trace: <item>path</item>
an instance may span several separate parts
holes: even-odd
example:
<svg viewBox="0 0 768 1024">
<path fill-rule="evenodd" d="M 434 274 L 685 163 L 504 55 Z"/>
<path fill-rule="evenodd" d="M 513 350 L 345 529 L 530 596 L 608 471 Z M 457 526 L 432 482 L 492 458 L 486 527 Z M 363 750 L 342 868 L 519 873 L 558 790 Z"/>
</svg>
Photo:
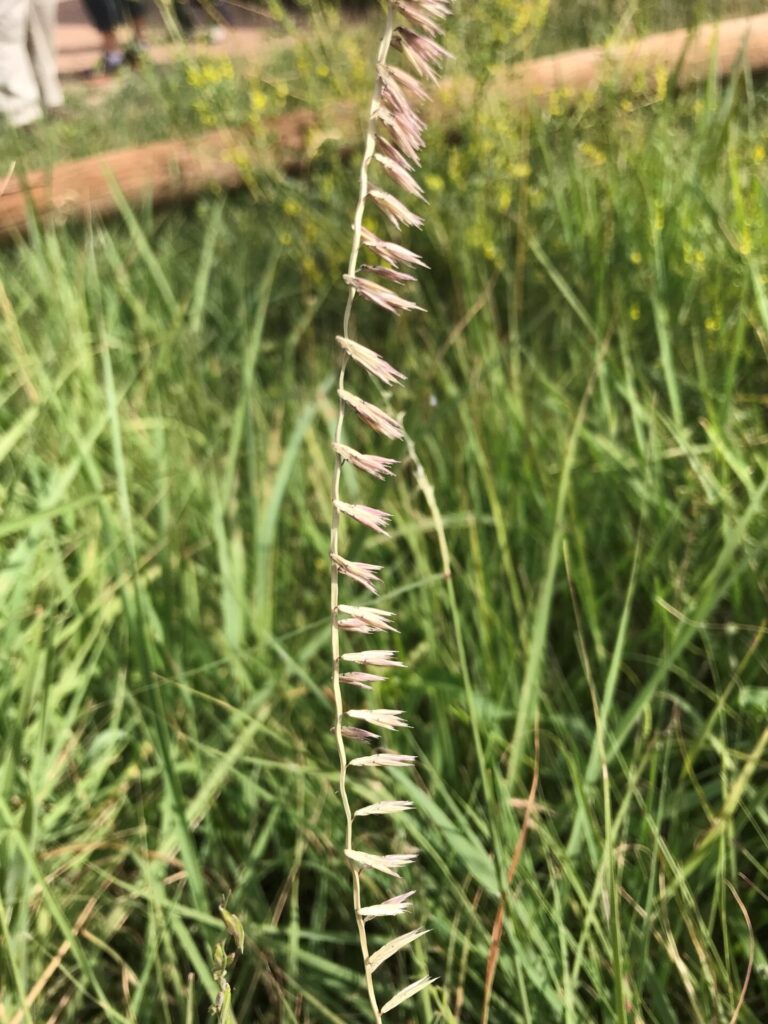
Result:
<svg viewBox="0 0 768 1024">
<path fill-rule="evenodd" d="M 169 43 L 158 11 L 152 7 L 149 20 L 150 56 L 155 63 L 168 63 L 176 59 L 185 51 L 189 51 L 214 55 L 252 58 L 261 54 L 269 44 L 271 34 L 268 20 L 235 4 L 227 4 L 227 9 L 234 23 L 220 43 L 208 44 L 203 42 Z M 64 80 L 81 77 L 96 66 L 101 56 L 100 34 L 89 23 L 80 0 L 59 0 L 59 17 L 56 35 L 59 71 Z M 194 14 L 201 27 L 205 17 L 199 11 Z M 104 82 L 104 77 L 92 79 L 93 83 Z"/>
</svg>

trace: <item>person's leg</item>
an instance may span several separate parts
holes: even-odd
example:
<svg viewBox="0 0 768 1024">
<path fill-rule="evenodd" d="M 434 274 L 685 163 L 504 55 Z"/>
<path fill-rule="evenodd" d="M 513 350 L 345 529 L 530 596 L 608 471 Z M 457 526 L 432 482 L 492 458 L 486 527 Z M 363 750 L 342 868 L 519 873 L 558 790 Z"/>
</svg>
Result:
<svg viewBox="0 0 768 1024">
<path fill-rule="evenodd" d="M 115 0 L 83 0 L 84 6 L 93 24 L 101 34 L 102 38 L 104 70 L 108 72 L 116 71 L 123 63 L 125 58 L 117 37 L 116 30 L 121 21 L 121 14 Z"/>
<path fill-rule="evenodd" d="M 55 29 L 57 14 L 58 0 L 32 0 L 30 19 L 29 46 L 43 104 L 47 109 L 55 109 L 64 105 L 64 97 L 58 75 L 55 47 Z"/>
<path fill-rule="evenodd" d="M 133 27 L 134 39 L 140 48 L 146 48 L 146 23 L 145 19 L 146 9 L 146 4 L 141 0 L 126 0 L 126 7 Z"/>
<path fill-rule="evenodd" d="M 30 19 L 30 0 L 0 0 L 0 112 L 12 125 L 23 127 L 39 119 L 42 115 L 40 94 L 27 45 Z"/>
<path fill-rule="evenodd" d="M 233 26 L 233 20 L 222 0 L 192 0 L 193 5 L 204 11 L 208 21 L 221 26 Z"/>
<path fill-rule="evenodd" d="M 173 0 L 173 12 L 179 28 L 184 35 L 191 34 L 195 26 L 195 20 L 192 14 L 191 5 L 187 0 Z"/>
</svg>

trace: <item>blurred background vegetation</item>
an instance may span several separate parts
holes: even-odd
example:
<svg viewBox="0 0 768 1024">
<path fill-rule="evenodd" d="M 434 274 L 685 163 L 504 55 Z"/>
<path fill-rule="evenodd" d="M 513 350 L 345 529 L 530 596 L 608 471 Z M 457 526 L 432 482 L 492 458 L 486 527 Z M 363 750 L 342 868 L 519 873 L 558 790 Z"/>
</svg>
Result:
<svg viewBox="0 0 768 1024">
<path fill-rule="evenodd" d="M 415 801 L 417 812 L 362 841 L 419 845 L 414 921 L 433 929 L 418 956 L 442 982 L 405 1011 L 407 1021 L 481 1022 L 493 920 L 505 909 L 491 1022 L 763 1023 L 768 1017 L 766 832 L 768 828 L 766 652 L 768 317 L 766 94 L 745 70 L 673 96 L 664 77 L 619 96 L 607 89 L 581 103 L 556 94 L 542 110 L 510 110 L 484 89 L 454 136 L 431 129 L 422 175 L 429 201 L 425 233 L 411 241 L 433 268 L 419 282 L 428 315 L 396 322 L 372 315 L 366 334 L 409 375 L 406 422 L 446 525 L 461 616 L 452 618 L 433 521 L 409 459 L 387 492 L 350 477 L 349 490 L 395 511 L 394 541 L 383 547 L 352 533 L 351 551 L 388 565 L 383 605 L 398 609 L 407 671 L 382 690 L 382 704 L 406 709 L 420 768 L 386 782 L 390 795 Z M 226 935 L 216 907 L 224 901 L 245 925 L 246 947 L 229 972 L 237 1021 L 362 1023 L 368 1019 L 350 910 L 329 703 L 327 564 L 335 353 L 356 174 L 330 124 L 322 123 L 302 177 L 258 170 L 237 195 L 208 194 L 182 208 L 121 210 L 116 220 L 41 229 L 0 252 L 0 535 L 0 1021 L 202 1022 L 216 993 L 211 950 Z M 368 93 L 378 20 L 324 8 L 294 22 L 273 4 L 290 41 L 257 67 L 204 57 L 126 77 L 104 106 L 82 104 L 80 116 L 25 137 L 0 135 L 24 166 L 216 125 L 251 125 L 240 160 L 256 167 L 272 115 Z M 759 3 L 486 2 L 456 4 L 451 70 L 484 78 L 496 62 L 760 8 Z M 367 775 L 355 781 L 355 797 L 381 799 L 386 780 Z M 515 858 L 531 781 L 538 780 L 522 856 Z M 409 981 L 407 962 L 381 969 L 384 987 Z"/>
</svg>

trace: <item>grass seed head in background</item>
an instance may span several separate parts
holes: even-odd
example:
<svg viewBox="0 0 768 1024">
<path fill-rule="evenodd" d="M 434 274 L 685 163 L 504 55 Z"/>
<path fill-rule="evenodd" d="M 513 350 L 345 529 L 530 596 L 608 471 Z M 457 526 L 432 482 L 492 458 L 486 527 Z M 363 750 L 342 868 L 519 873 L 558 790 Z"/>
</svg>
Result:
<svg viewBox="0 0 768 1024">
<path fill-rule="evenodd" d="M 413 173 L 423 146 L 424 123 L 412 106 L 428 96 L 419 79 L 437 80 L 438 70 L 448 53 L 435 39 L 449 10 L 448 0 L 388 0 L 385 29 L 378 53 L 377 72 L 360 175 L 359 196 L 353 222 L 353 240 L 348 269 L 343 279 L 349 288 L 342 333 L 336 340 L 343 354 L 338 385 L 339 409 L 334 443 L 333 508 L 331 535 L 331 621 L 335 731 L 340 767 L 340 792 L 346 820 L 345 854 L 353 876 L 353 898 L 369 999 L 375 1021 L 435 981 L 427 975 L 407 985 L 381 1006 L 373 980 L 373 972 L 384 961 L 425 933 L 417 928 L 370 952 L 366 927 L 371 920 L 399 915 L 409 908 L 410 891 L 369 906 L 362 906 L 361 877 L 368 870 L 399 878 L 401 869 L 416 860 L 417 853 L 381 854 L 354 849 L 353 824 L 355 817 L 398 813 L 411 809 L 410 801 L 383 801 L 352 810 L 346 786 L 347 767 L 386 768 L 412 766 L 414 756 L 385 751 L 347 761 L 345 741 L 378 742 L 381 736 L 358 725 L 345 725 L 345 718 L 392 733 L 409 727 L 400 709 L 345 708 L 341 687 L 342 682 L 370 690 L 371 683 L 386 682 L 386 677 L 365 672 L 341 672 L 342 661 L 385 668 L 402 666 L 394 651 L 380 650 L 341 653 L 341 632 L 364 634 L 396 631 L 393 612 L 339 602 L 339 579 L 342 575 L 374 592 L 380 566 L 346 561 L 340 553 L 340 528 L 342 515 L 386 537 L 391 514 L 365 505 L 349 503 L 341 499 L 341 472 L 345 463 L 379 480 L 393 475 L 394 458 L 359 452 L 342 442 L 345 413 L 350 408 L 365 425 L 388 440 L 403 440 L 403 428 L 396 417 L 346 389 L 346 374 L 350 359 L 383 387 L 404 383 L 405 376 L 375 351 L 351 336 L 351 314 L 358 296 L 394 314 L 421 309 L 416 303 L 372 278 L 377 277 L 394 286 L 408 285 L 416 279 L 399 266 L 425 266 L 420 257 L 403 246 L 380 238 L 362 225 L 369 198 L 395 229 L 423 226 L 423 219 L 404 202 L 368 177 L 373 171 L 388 176 L 402 192 L 420 201 L 424 194 Z M 419 76 L 389 62 L 392 47 L 399 50 Z M 363 245 L 383 263 L 358 265 Z"/>
</svg>

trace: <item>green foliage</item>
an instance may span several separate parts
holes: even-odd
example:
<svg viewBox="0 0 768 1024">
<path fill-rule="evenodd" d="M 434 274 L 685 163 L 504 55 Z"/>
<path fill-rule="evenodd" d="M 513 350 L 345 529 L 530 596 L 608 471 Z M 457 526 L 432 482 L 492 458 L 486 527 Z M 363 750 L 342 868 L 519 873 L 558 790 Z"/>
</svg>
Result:
<svg viewBox="0 0 768 1024">
<path fill-rule="evenodd" d="M 480 1022 L 492 926 L 503 901 L 502 941 L 490 1019 L 495 1022 L 728 1022 L 755 958 L 740 1021 L 763 1024 L 766 1004 L 766 743 L 765 709 L 768 265 L 760 244 L 768 228 L 765 98 L 741 77 L 671 101 L 661 80 L 650 89 L 515 117 L 486 98 L 451 144 L 433 131 L 423 170 L 430 204 L 423 250 L 433 269 L 420 286 L 430 315 L 393 323 L 373 317 L 363 336 L 409 372 L 407 423 L 447 527 L 460 620 L 453 619 L 432 518 L 408 462 L 383 499 L 396 518 L 384 606 L 397 608 L 410 670 L 378 696 L 408 713 L 421 757 L 417 774 L 396 776 L 394 797 L 413 800 L 418 811 L 393 823 L 385 845 L 418 844 L 416 920 L 433 928 L 424 950 L 443 987 L 410 1008 L 412 1021 Z M 251 195 L 203 198 L 189 211 L 121 210 L 119 223 L 40 232 L 0 256 L 2 563 L 0 567 L 0 998 L 8 1021 L 200 1021 L 225 989 L 239 1022 L 366 1021 L 342 846 L 327 667 L 327 570 L 333 353 L 355 175 L 325 136 L 306 179 L 254 181 Z M 301 94 L 323 41 L 309 41 L 283 67 L 289 102 Z M 506 881 L 536 760 L 540 771 L 531 824 L 512 882 Z M 242 953 L 230 964 L 216 903 L 228 892 L 225 926 Z M 397 959 L 379 971 L 392 990 L 411 979 Z M 349 552 L 375 562 L 378 544 L 354 534 Z M 365 802 L 382 798 L 377 778 L 355 781 Z M 344 42 L 328 88 L 356 53 Z M 467 678 L 482 738 L 472 741 Z"/>
</svg>

